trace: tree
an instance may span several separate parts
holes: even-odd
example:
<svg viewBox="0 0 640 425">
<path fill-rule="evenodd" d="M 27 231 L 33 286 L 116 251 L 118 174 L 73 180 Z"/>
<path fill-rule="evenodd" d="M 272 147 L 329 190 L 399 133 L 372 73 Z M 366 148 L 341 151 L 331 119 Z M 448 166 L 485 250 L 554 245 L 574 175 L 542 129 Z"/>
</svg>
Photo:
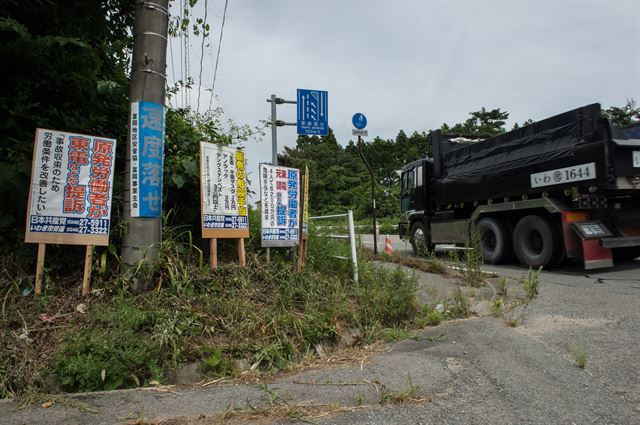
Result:
<svg viewBox="0 0 640 425">
<path fill-rule="evenodd" d="M 509 113 L 505 111 L 501 111 L 500 108 L 493 109 L 488 112 L 484 106 L 478 111 L 470 112 L 471 117 L 467 119 L 464 123 L 458 123 L 452 126 L 447 125 L 446 123 L 441 126 L 443 133 L 455 134 L 463 137 L 476 138 L 488 138 L 505 132 L 505 127 L 506 121 L 509 117 Z"/>
<path fill-rule="evenodd" d="M 305 164 L 309 166 L 311 175 L 310 186 L 310 208 L 315 213 L 336 213 L 353 208 L 356 218 L 363 218 L 371 215 L 371 193 L 370 178 L 366 168 L 359 156 L 356 144 L 352 140 L 343 148 L 336 140 L 331 130 L 327 137 L 299 136 L 295 148 L 285 148 L 285 153 L 279 157 L 279 164 L 303 169 Z M 404 164 L 427 156 L 431 152 L 426 133 L 415 132 L 409 137 L 404 131 L 400 131 L 395 139 L 385 139 L 377 137 L 371 141 L 362 143 L 363 153 L 372 167 L 377 181 L 376 188 L 377 208 L 381 216 L 396 216 L 399 208 L 398 189 L 397 184 L 398 172 Z"/>
<path fill-rule="evenodd" d="M 638 107 L 634 99 L 627 99 L 625 107 L 615 107 L 615 106 L 602 110 L 603 117 L 610 119 L 613 124 L 617 126 L 625 126 L 640 122 L 640 107 Z"/>
<path fill-rule="evenodd" d="M 122 168 L 124 161 L 123 149 L 128 118 L 127 85 L 128 50 L 131 45 L 130 31 L 135 3 L 127 0 L 64 0 L 54 1 L 36 0 L 32 1 L 4 1 L 0 7 L 0 73 L 4 77 L 0 89 L 0 197 L 13 202 L 4 202 L 0 208 L 0 245 L 3 252 L 12 252 L 23 237 L 33 143 L 35 129 L 39 127 L 94 134 L 118 139 L 119 146 L 116 167 Z M 121 179 L 115 181 L 116 191 Z"/>
</svg>

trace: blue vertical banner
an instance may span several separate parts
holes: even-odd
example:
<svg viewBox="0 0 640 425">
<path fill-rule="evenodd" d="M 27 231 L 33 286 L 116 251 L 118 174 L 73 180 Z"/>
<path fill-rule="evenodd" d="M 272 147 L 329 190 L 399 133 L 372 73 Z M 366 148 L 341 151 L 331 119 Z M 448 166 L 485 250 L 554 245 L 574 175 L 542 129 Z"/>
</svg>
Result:
<svg viewBox="0 0 640 425">
<path fill-rule="evenodd" d="M 328 135 L 329 126 L 328 125 L 328 92 L 319 90 L 297 89 L 297 133 L 301 135 L 315 135 L 324 136 Z"/>
<path fill-rule="evenodd" d="M 131 106 L 130 126 L 131 148 L 130 154 L 131 162 L 130 185 L 131 217 L 160 217 L 162 213 L 162 191 L 165 124 L 165 110 L 164 105 L 150 102 L 133 102 Z"/>
</svg>

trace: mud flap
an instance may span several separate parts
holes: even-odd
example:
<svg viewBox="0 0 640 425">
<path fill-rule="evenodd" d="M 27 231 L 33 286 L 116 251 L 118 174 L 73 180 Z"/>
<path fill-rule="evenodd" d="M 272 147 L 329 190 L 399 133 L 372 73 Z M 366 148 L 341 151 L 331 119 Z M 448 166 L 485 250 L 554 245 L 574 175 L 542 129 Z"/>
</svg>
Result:
<svg viewBox="0 0 640 425">
<path fill-rule="evenodd" d="M 573 221 L 570 226 L 573 231 L 574 235 L 578 237 L 581 243 L 583 261 L 585 270 L 589 270 L 609 267 L 613 267 L 613 254 L 611 249 L 602 247 L 601 242 L 602 238 L 611 237 L 612 234 L 601 221 Z"/>
<path fill-rule="evenodd" d="M 577 222 L 585 221 L 589 219 L 588 213 L 584 212 L 576 212 L 565 211 L 561 212 L 563 237 L 565 248 L 567 258 L 578 258 L 582 257 L 582 248 L 581 239 L 572 227 L 572 223 Z"/>
</svg>

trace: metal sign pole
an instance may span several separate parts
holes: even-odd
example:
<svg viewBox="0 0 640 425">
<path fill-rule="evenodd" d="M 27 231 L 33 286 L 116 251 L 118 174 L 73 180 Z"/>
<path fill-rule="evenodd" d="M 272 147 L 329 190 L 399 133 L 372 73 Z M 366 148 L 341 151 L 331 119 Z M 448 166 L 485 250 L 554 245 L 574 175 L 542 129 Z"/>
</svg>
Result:
<svg viewBox="0 0 640 425">
<path fill-rule="evenodd" d="M 373 233 L 374 251 L 374 255 L 378 255 L 377 234 L 376 206 L 375 187 L 375 177 L 372 169 L 365 157 L 361 147 L 362 141 L 361 137 L 362 136 L 358 135 L 358 141 L 357 145 L 359 154 L 361 158 L 366 166 L 369 172 L 371 180 L 372 199 L 372 203 Z"/>
<path fill-rule="evenodd" d="M 277 166 L 277 115 L 276 117 L 277 111 L 277 98 L 275 94 L 272 94 L 270 100 L 266 100 L 271 102 L 271 113 L 272 147 L 272 165 Z"/>
<path fill-rule="evenodd" d="M 297 125 L 297 123 L 290 123 L 277 120 L 277 104 L 281 104 L 285 103 L 292 104 L 296 104 L 297 101 L 286 100 L 278 97 L 273 93 L 266 101 L 271 103 L 271 121 L 272 143 L 272 165 L 277 166 L 278 162 L 277 158 L 278 154 L 277 139 L 277 127 L 286 125 L 291 126 Z M 266 247 L 266 257 L 267 263 L 270 259 L 270 248 Z M 292 249 L 291 253 L 292 259 L 295 263 L 295 249 Z"/>
<path fill-rule="evenodd" d="M 270 98 L 266 100 L 271 102 L 271 121 L 272 143 L 272 165 L 277 165 L 277 127 L 276 123 L 277 119 L 276 95 L 272 94 Z M 266 248 L 266 259 L 268 263 L 270 260 L 270 248 Z"/>
</svg>

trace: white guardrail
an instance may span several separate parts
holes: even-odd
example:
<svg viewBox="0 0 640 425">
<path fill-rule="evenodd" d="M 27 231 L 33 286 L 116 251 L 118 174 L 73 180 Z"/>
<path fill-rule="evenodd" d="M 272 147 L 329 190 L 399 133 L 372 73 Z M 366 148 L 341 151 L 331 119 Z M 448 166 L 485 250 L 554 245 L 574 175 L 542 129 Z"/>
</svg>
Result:
<svg viewBox="0 0 640 425">
<path fill-rule="evenodd" d="M 347 226 L 349 231 L 349 235 L 325 235 L 328 237 L 336 239 L 348 239 L 350 243 L 351 253 L 351 259 L 353 270 L 353 280 L 357 285 L 359 281 L 358 276 L 358 271 L 356 247 L 355 231 L 354 226 L 353 214 L 352 210 L 348 210 L 348 212 L 343 214 L 337 214 L 321 216 L 309 217 L 310 220 L 318 220 L 342 218 L 347 217 Z M 338 258 L 348 260 L 348 258 L 340 256 L 335 256 Z M 331 226 L 322 226 L 325 227 L 333 227 Z"/>
</svg>

